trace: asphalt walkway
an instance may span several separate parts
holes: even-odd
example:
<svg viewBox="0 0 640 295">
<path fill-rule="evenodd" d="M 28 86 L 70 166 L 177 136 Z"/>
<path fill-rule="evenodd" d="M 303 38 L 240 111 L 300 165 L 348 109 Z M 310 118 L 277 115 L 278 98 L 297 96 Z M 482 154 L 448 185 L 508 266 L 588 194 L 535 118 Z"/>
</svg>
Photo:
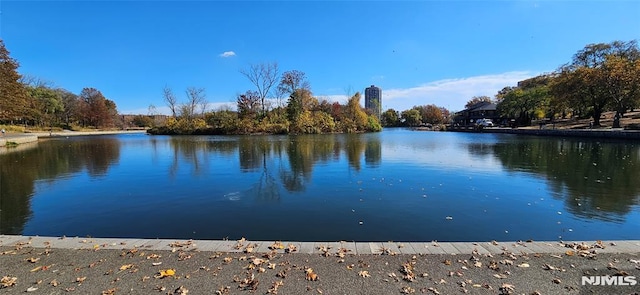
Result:
<svg viewBox="0 0 640 295">
<path fill-rule="evenodd" d="M 35 294 L 330 294 L 630 294 L 640 294 L 640 241 L 517 242 L 444 243 L 440 242 L 417 243 L 397 242 L 333 242 L 215 241 L 159 239 L 114 239 L 7 236 L 0 236 L 0 293 L 14 294 L 27 292 Z M 615 276 L 618 286 L 595 286 L 582 283 L 582 276 L 592 279 L 602 276 Z"/>
</svg>

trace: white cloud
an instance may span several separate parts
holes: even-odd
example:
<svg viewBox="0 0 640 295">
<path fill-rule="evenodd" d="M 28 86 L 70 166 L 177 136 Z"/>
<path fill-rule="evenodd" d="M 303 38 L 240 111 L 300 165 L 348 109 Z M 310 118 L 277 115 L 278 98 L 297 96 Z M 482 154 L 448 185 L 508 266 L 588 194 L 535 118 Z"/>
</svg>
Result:
<svg viewBox="0 0 640 295">
<path fill-rule="evenodd" d="M 429 82 L 418 86 L 407 88 L 399 88 L 383 89 L 383 94 L 382 101 L 383 109 L 393 108 L 399 111 L 405 110 L 417 105 L 433 104 L 444 107 L 452 111 L 458 111 L 463 109 L 466 102 L 474 96 L 479 96 L 484 95 L 492 97 L 500 90 L 507 86 L 514 86 L 520 81 L 535 76 L 536 73 L 525 71 L 518 71 L 499 74 L 476 76 L 464 78 L 446 79 Z M 344 95 L 325 95 L 325 96 L 334 98 L 338 101 L 344 101 Z"/>
<path fill-rule="evenodd" d="M 221 57 L 225 58 L 234 56 L 237 54 L 233 51 L 226 51 L 218 55 Z"/>
<path fill-rule="evenodd" d="M 383 105 L 385 109 L 392 107 L 398 110 L 404 110 L 416 105 L 433 104 L 445 107 L 453 111 L 462 110 L 466 102 L 474 96 L 486 95 L 492 97 L 500 90 L 507 86 L 515 86 L 517 82 L 531 77 L 536 75 L 530 72 L 521 71 L 519 72 L 510 72 L 499 74 L 477 76 L 465 78 L 448 79 L 431 82 L 419 86 L 403 89 L 393 89 L 383 90 Z"/>
</svg>

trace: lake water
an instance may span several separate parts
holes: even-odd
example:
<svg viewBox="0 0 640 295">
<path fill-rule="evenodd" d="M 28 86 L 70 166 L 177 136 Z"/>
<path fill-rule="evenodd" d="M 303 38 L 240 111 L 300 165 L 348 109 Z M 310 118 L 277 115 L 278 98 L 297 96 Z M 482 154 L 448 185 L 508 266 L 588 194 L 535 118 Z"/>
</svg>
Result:
<svg viewBox="0 0 640 295">
<path fill-rule="evenodd" d="M 381 133 L 295 136 L 152 136 L 141 134 L 51 139 L 10 153 L 0 153 L 0 234 L 113 237 L 222 239 L 322 241 L 464 241 L 640 239 L 640 144 L 629 141 L 604 141 L 490 134 L 436 132 L 419 132 L 402 129 L 387 129 Z"/>
</svg>

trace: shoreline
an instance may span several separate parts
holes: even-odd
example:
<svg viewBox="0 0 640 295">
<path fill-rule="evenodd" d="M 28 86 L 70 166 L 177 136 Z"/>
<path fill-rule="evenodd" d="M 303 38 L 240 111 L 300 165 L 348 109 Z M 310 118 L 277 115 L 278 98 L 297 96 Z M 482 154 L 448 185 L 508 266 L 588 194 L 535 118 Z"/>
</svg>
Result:
<svg viewBox="0 0 640 295">
<path fill-rule="evenodd" d="M 8 133 L 3 135 L 5 136 L 0 137 L 0 147 L 5 147 L 9 143 L 13 142 L 19 145 L 22 144 L 36 142 L 40 139 L 57 138 L 63 137 L 78 136 L 94 136 L 105 135 L 128 134 L 137 134 L 146 133 L 146 130 L 116 130 L 112 131 L 73 131 L 51 132 L 41 132 L 19 133 Z"/>
<path fill-rule="evenodd" d="M 523 129 L 501 128 L 486 128 L 481 130 L 465 129 L 449 129 L 446 131 L 457 132 L 484 133 L 513 134 L 518 135 L 546 136 L 555 137 L 576 137 L 583 138 L 606 139 L 640 140 L 640 130 L 608 129 Z"/>
<path fill-rule="evenodd" d="M 452 255 L 477 253 L 490 254 L 499 254 L 506 250 L 511 252 L 532 254 L 536 253 L 555 254 L 565 253 L 567 249 L 566 244 L 585 244 L 589 245 L 602 244 L 603 248 L 598 250 L 602 253 L 640 253 L 640 240 L 613 240 L 611 241 L 523 241 L 501 242 L 492 241 L 478 242 L 378 242 L 359 242 L 347 241 L 325 242 L 308 242 L 282 241 L 284 245 L 293 244 L 297 246 L 297 253 L 308 254 L 322 254 L 318 247 L 322 245 L 336 249 L 341 247 L 345 248 L 358 255 L 375 254 L 382 254 L 381 249 L 388 249 L 398 254 L 448 254 Z M 189 244 L 191 249 L 198 249 L 202 251 L 243 252 L 242 247 L 238 248 L 238 241 L 234 240 L 152 239 L 120 238 L 107 238 L 40 236 L 0 235 L 0 246 L 10 246 L 16 244 L 28 244 L 32 247 L 39 248 L 50 248 L 80 250 L 111 249 L 123 250 L 138 247 L 152 250 L 167 251 L 173 250 L 175 244 Z M 276 241 L 256 241 L 244 240 L 243 245 L 256 245 L 251 253 L 267 253 L 272 251 L 269 247 Z"/>
</svg>

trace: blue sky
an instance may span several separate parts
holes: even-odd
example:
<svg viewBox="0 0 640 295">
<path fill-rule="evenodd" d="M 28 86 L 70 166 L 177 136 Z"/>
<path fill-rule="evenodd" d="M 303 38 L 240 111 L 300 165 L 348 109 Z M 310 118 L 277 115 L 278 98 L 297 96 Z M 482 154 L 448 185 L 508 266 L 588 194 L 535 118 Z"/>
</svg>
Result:
<svg viewBox="0 0 640 295">
<path fill-rule="evenodd" d="M 624 40 L 640 39 L 640 1 L 344 1 L 269 1 L 249 2 L 193 1 L 0 1 L 0 35 L 11 54 L 21 65 L 19 72 L 40 78 L 78 94 L 83 87 L 95 87 L 116 103 L 121 113 L 146 113 L 150 104 L 167 113 L 162 97 L 162 88 L 167 85 L 184 100 L 184 90 L 189 86 L 204 87 L 212 110 L 224 104 L 234 105 L 236 95 L 253 87 L 238 71 L 252 63 L 277 62 L 281 71 L 296 69 L 305 72 L 316 96 L 344 102 L 347 89 L 363 92 L 365 87 L 374 84 L 383 89 L 383 108 L 408 109 L 415 105 L 436 104 L 456 112 L 474 95 L 492 95 L 505 86 L 514 85 L 520 80 L 556 69 L 569 61 L 574 53 L 588 44 Z"/>
</svg>

